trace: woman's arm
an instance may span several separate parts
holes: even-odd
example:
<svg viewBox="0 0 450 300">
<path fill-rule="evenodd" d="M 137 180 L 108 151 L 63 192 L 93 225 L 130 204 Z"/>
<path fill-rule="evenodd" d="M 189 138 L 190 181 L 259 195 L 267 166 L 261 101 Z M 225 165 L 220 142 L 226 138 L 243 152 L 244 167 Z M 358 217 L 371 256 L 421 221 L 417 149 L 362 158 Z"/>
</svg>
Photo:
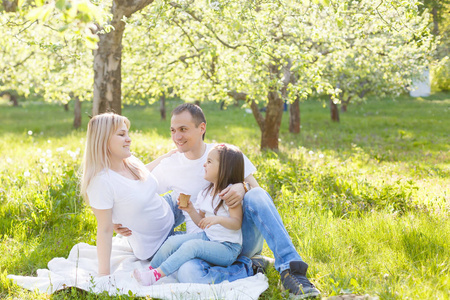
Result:
<svg viewBox="0 0 450 300">
<path fill-rule="evenodd" d="M 157 158 L 148 164 L 147 163 L 146 167 L 150 172 L 165 158 L 169 157 L 173 154 L 179 151 L 177 149 L 173 149 L 167 153 Z"/>
<path fill-rule="evenodd" d="M 232 208 L 229 208 L 230 217 L 214 216 L 204 218 L 199 222 L 198 226 L 203 229 L 204 229 L 216 224 L 220 224 L 226 228 L 233 230 L 237 230 L 241 228 L 242 224 L 243 213 L 242 208 L 242 204 L 239 203 L 238 205 Z"/>
<path fill-rule="evenodd" d="M 107 209 L 103 210 L 92 208 L 97 220 L 97 245 L 98 267 L 98 276 L 104 276 L 110 274 L 110 262 L 112 243 L 113 228 L 112 219 L 112 209 Z"/>
</svg>

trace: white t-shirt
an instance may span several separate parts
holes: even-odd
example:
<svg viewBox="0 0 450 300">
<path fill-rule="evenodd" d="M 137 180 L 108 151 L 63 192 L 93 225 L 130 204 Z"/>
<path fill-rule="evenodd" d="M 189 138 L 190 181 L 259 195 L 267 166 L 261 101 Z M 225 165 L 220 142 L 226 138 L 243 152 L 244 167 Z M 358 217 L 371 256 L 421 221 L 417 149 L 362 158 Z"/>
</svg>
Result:
<svg viewBox="0 0 450 300">
<path fill-rule="evenodd" d="M 124 226 L 132 230 L 133 234 L 128 239 L 129 243 L 133 250 L 134 254 L 138 259 L 145 260 L 152 256 L 159 248 L 171 230 L 174 224 L 174 217 L 170 207 L 166 201 L 157 193 L 157 182 L 153 175 L 148 172 L 146 181 L 134 180 L 125 177 L 111 170 L 105 169 L 96 175 L 92 180 L 87 190 L 90 204 L 93 208 L 100 209 L 112 209 L 112 222 L 116 224 L 120 223 Z"/>
<path fill-rule="evenodd" d="M 204 230 L 206 234 L 211 241 L 224 242 L 230 242 L 235 243 L 242 244 L 242 234 L 241 229 L 236 230 L 232 230 L 225 227 L 219 224 L 215 224 Z M 214 214 L 214 210 L 219 203 L 220 199 L 216 196 L 213 203 L 212 197 L 209 191 L 206 195 L 205 191 L 201 191 L 197 197 L 197 205 L 199 210 L 205 212 L 205 217 L 216 216 L 230 217 L 229 213 L 228 208 L 224 202 L 217 211 L 217 215 Z"/>
<path fill-rule="evenodd" d="M 197 209 L 196 203 L 197 195 L 209 185 L 208 181 L 204 179 L 204 163 L 206 162 L 209 151 L 216 145 L 214 144 L 206 144 L 207 147 L 205 152 L 201 158 L 194 160 L 188 159 L 183 153 L 177 152 L 169 157 L 162 160 L 159 165 L 154 168 L 152 173 L 158 181 L 159 185 L 158 193 L 165 193 L 169 191 L 173 191 L 172 196 L 174 200 L 178 199 L 179 194 L 183 193 L 191 196 L 190 200 Z M 187 234 L 188 233 L 194 233 L 202 231 L 191 219 L 188 213 L 182 211 L 185 216 Z M 256 171 L 255 167 L 245 155 L 244 156 L 245 171 L 244 176 L 245 178 Z"/>
</svg>

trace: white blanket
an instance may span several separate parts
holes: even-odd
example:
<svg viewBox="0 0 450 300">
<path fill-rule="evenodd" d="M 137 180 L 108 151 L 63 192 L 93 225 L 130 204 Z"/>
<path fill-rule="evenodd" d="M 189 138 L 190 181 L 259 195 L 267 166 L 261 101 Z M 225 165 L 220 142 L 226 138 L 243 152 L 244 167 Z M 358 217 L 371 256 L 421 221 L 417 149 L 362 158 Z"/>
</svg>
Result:
<svg viewBox="0 0 450 300">
<path fill-rule="evenodd" d="M 71 250 L 68 258 L 54 258 L 48 264 L 48 269 L 37 269 L 37 277 L 8 275 L 8 278 L 13 279 L 19 286 L 31 290 L 37 290 L 41 293 L 51 294 L 59 290 L 69 287 L 76 287 L 94 293 L 99 293 L 106 291 L 111 295 L 127 294 L 132 293 L 136 296 L 147 296 L 164 299 L 253 299 L 258 299 L 259 295 L 268 288 L 267 278 L 262 274 L 257 275 L 231 282 L 226 281 L 220 284 L 206 284 L 178 283 L 174 276 L 168 276 L 158 281 L 155 285 L 146 287 L 138 284 L 131 274 L 135 268 L 144 268 L 149 266 L 149 261 L 139 261 L 133 254 L 125 238 L 117 236 L 113 238 L 113 246 L 111 258 L 111 276 L 97 277 L 97 258 L 96 247 L 83 243 L 77 244 Z"/>
</svg>

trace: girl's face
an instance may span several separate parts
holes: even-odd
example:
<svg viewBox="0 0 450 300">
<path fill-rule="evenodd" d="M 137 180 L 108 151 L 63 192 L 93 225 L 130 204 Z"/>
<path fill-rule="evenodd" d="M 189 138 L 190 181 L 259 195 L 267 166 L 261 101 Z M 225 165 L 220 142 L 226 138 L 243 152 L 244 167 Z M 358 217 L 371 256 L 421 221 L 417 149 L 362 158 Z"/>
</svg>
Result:
<svg viewBox="0 0 450 300">
<path fill-rule="evenodd" d="M 131 143 L 131 139 L 128 134 L 128 128 L 124 122 L 120 128 L 115 132 L 113 134 L 109 142 L 109 149 L 111 156 L 111 160 L 122 160 L 131 156 L 130 147 Z"/>
<path fill-rule="evenodd" d="M 217 184 L 217 182 L 219 174 L 219 170 L 220 158 L 219 153 L 217 149 L 212 149 L 208 154 L 207 160 L 205 164 L 204 163 L 205 173 L 204 178 L 208 181 Z"/>
</svg>

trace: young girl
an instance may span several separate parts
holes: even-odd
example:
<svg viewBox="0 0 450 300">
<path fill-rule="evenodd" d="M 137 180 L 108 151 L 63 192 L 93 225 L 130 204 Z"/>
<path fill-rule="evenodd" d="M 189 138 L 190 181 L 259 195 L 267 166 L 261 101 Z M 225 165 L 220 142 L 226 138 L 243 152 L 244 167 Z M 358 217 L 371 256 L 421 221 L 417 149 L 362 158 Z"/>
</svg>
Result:
<svg viewBox="0 0 450 300">
<path fill-rule="evenodd" d="M 149 260 L 173 231 L 174 217 L 169 204 L 156 192 L 158 187 L 156 179 L 149 172 L 158 161 L 145 166 L 136 158 L 131 155 L 130 150 L 131 140 L 128 134 L 130 123 L 126 117 L 110 113 L 95 116 L 89 121 L 83 164 L 83 171 L 81 179 L 81 193 L 85 200 L 92 208 L 97 220 L 97 238 L 98 276 L 110 275 L 110 263 L 113 229 L 113 222 L 124 224 L 133 230 L 133 235 L 127 238 L 136 258 Z"/>
<path fill-rule="evenodd" d="M 242 152 L 236 147 L 224 144 L 220 144 L 211 149 L 204 167 L 205 173 L 204 178 L 211 183 L 205 190 L 199 193 L 196 204 L 198 212 L 190 200 L 186 208 L 179 208 L 188 212 L 194 222 L 205 231 L 199 233 L 171 236 L 161 247 L 152 259 L 150 268 L 145 270 L 134 270 L 134 276 L 139 283 L 147 286 L 153 284 L 162 277 L 169 275 L 177 270 L 186 262 L 194 258 L 198 258 L 219 266 L 230 266 L 241 252 L 242 239 L 241 228 L 243 214 L 241 205 L 234 208 L 228 208 L 223 201 L 218 197 L 218 193 L 231 184 L 239 183 L 244 181 L 244 160 Z"/>
</svg>

